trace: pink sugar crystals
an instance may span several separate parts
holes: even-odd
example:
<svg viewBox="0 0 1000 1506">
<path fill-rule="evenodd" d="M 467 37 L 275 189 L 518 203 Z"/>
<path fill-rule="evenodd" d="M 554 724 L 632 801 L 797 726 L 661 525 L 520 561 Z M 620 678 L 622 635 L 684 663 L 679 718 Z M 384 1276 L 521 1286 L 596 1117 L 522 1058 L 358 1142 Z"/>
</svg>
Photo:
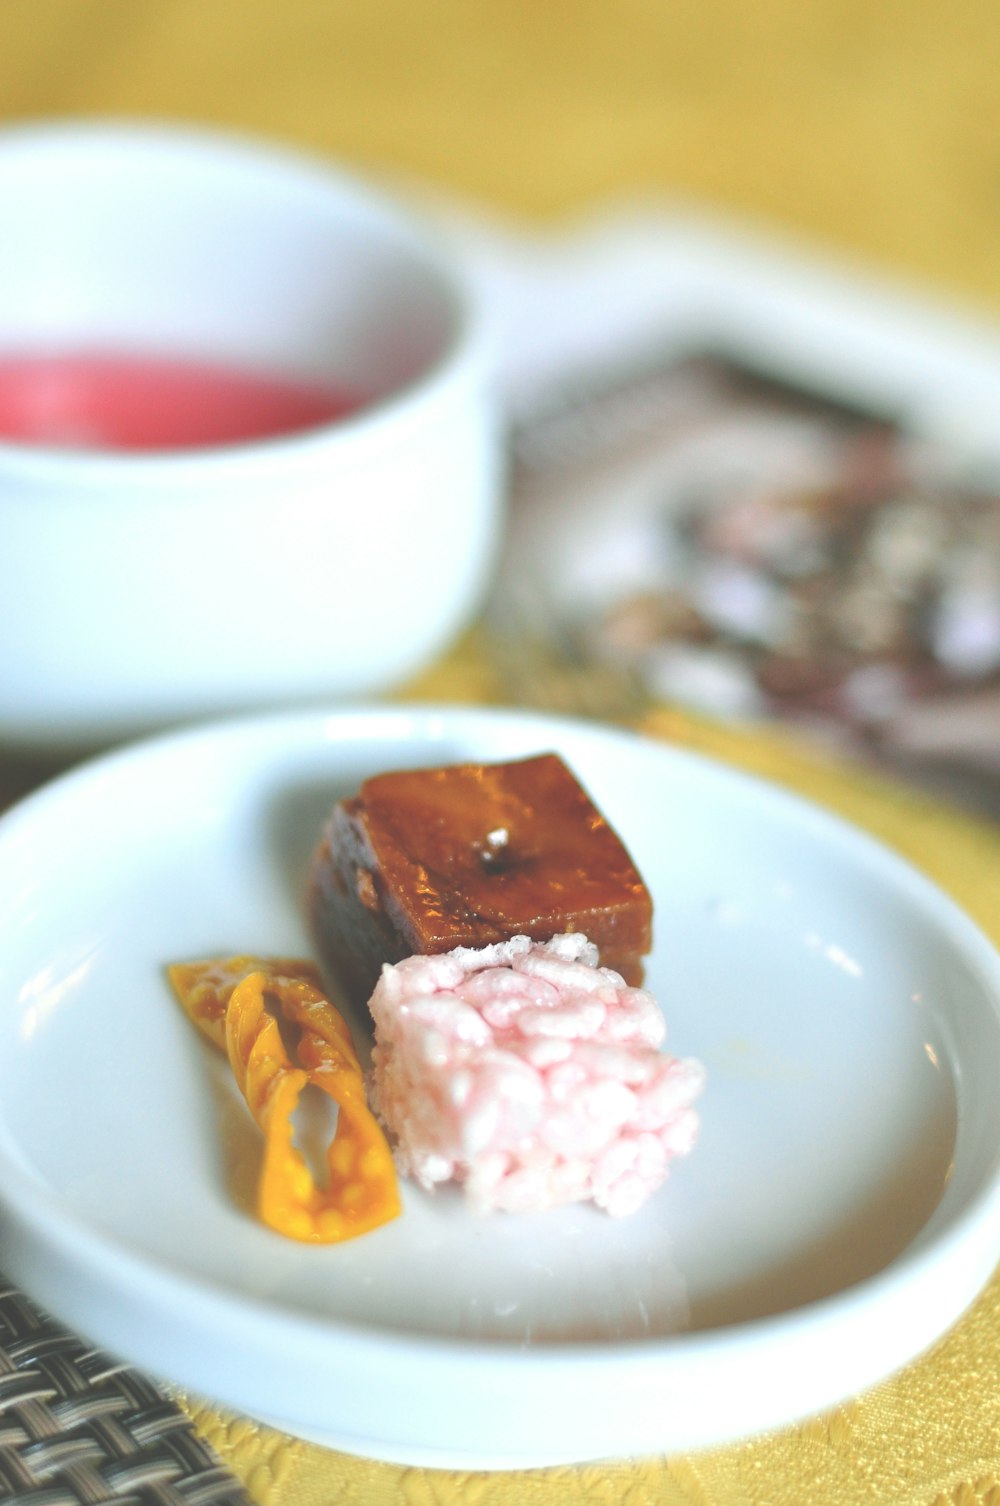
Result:
<svg viewBox="0 0 1000 1506">
<path fill-rule="evenodd" d="M 666 1024 L 650 993 L 626 986 L 618 973 L 597 966 L 597 949 L 582 935 L 568 933 L 541 944 L 522 936 L 477 950 L 461 948 L 438 956 L 414 956 L 384 968 L 369 1005 L 376 1027 L 373 1078 L 373 1103 L 392 1139 L 398 1168 L 427 1189 L 448 1181 L 462 1182 L 468 1203 L 477 1211 L 535 1212 L 567 1202 L 590 1200 L 615 1217 L 633 1213 L 665 1179 L 671 1159 L 692 1149 L 699 1123 L 692 1104 L 703 1086 L 704 1072 L 698 1061 L 674 1059 L 661 1050 Z"/>
</svg>

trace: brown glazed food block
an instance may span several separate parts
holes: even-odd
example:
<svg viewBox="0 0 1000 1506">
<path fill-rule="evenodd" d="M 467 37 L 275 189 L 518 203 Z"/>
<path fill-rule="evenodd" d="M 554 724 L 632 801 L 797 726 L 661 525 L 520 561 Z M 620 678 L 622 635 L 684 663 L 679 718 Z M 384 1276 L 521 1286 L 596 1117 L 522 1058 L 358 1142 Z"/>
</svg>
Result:
<svg viewBox="0 0 1000 1506">
<path fill-rule="evenodd" d="M 558 755 L 545 754 L 513 762 L 459 765 L 386 773 L 367 780 L 356 797 L 340 802 L 332 811 L 313 864 L 310 908 L 324 958 L 354 996 L 369 997 L 383 965 L 410 955 L 442 953 L 458 946 L 479 948 L 521 933 L 540 941 L 562 932 L 581 931 L 599 947 L 601 964 L 614 968 L 634 985 L 642 981 L 644 956 L 651 947 L 651 896 L 623 844 Z"/>
</svg>

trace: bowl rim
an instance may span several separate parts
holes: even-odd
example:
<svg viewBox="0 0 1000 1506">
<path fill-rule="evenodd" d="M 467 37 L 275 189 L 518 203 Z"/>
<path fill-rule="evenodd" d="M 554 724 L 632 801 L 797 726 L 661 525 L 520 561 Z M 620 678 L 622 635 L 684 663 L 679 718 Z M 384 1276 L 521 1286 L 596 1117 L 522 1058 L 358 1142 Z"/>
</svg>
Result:
<svg viewBox="0 0 1000 1506">
<path fill-rule="evenodd" d="M 64 482 L 74 478 L 84 483 L 150 480 L 158 472 L 173 479 L 190 470 L 239 472 L 243 468 L 312 466 L 318 457 L 352 466 L 360 462 L 372 444 L 381 446 L 422 422 L 426 411 L 464 393 L 487 393 L 491 368 L 488 323 L 469 276 L 442 233 L 414 203 L 320 153 L 245 131 L 122 116 L 110 118 L 64 118 L 0 126 L 0 170 L 5 158 L 13 154 L 128 156 L 149 151 L 178 159 L 199 158 L 294 181 L 315 195 L 350 203 L 369 214 L 378 231 L 391 237 L 396 252 L 416 263 L 441 294 L 450 328 L 440 351 L 417 374 L 344 416 L 291 433 L 251 440 L 176 449 L 118 450 L 48 445 L 0 437 L 0 465 L 25 479 Z"/>
</svg>

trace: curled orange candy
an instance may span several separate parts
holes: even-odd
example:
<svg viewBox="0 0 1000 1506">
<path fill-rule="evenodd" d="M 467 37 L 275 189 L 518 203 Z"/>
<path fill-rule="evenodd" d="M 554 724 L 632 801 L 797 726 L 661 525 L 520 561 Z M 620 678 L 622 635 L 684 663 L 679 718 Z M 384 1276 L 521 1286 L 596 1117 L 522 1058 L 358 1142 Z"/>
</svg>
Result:
<svg viewBox="0 0 1000 1506">
<path fill-rule="evenodd" d="M 366 1101 L 363 1075 L 345 1021 L 324 995 L 316 968 L 305 961 L 241 957 L 169 966 L 167 975 L 186 1013 L 213 1044 L 226 1051 L 236 1081 L 264 1137 L 264 1155 L 258 1185 L 258 1214 L 265 1224 L 280 1233 L 307 1243 L 333 1243 L 370 1231 L 400 1214 L 396 1174 L 388 1144 Z M 309 1084 L 321 1089 L 338 1106 L 336 1132 L 326 1151 L 326 1184 L 319 1185 L 295 1141 L 294 1113 Z"/>
</svg>

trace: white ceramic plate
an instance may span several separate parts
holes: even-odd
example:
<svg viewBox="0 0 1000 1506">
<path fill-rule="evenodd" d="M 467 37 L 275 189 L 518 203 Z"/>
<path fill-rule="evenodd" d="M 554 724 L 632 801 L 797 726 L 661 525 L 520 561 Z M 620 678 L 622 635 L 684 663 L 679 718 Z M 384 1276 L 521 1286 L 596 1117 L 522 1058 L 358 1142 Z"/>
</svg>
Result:
<svg viewBox="0 0 1000 1506">
<path fill-rule="evenodd" d="M 514 713 L 387 709 L 249 721 L 176 735 L 107 757 L 57 782 L 0 821 L 0 1264 L 34 1296 L 84 1333 L 160 1377 L 306 1437 L 374 1457 L 457 1466 L 505 1467 L 689 1448 L 780 1424 L 833 1403 L 909 1360 L 958 1317 L 1000 1256 L 1000 961 L 980 933 L 930 885 L 868 838 L 773 788 L 667 747 L 605 730 Z M 583 1206 L 536 1217 L 471 1218 L 457 1197 L 407 1190 L 402 1219 L 344 1247 L 302 1248 L 259 1228 L 244 1209 L 256 1133 L 228 1090 L 224 1072 L 174 1004 L 161 972 L 168 960 L 227 952 L 308 950 L 301 895 L 309 854 L 326 808 L 370 772 L 404 765 L 517 755 L 559 749 L 627 840 L 655 895 L 658 934 L 649 976 L 668 1016 L 670 1049 L 702 1058 L 709 1070 L 700 1144 L 641 1213 L 619 1222 Z"/>
</svg>

